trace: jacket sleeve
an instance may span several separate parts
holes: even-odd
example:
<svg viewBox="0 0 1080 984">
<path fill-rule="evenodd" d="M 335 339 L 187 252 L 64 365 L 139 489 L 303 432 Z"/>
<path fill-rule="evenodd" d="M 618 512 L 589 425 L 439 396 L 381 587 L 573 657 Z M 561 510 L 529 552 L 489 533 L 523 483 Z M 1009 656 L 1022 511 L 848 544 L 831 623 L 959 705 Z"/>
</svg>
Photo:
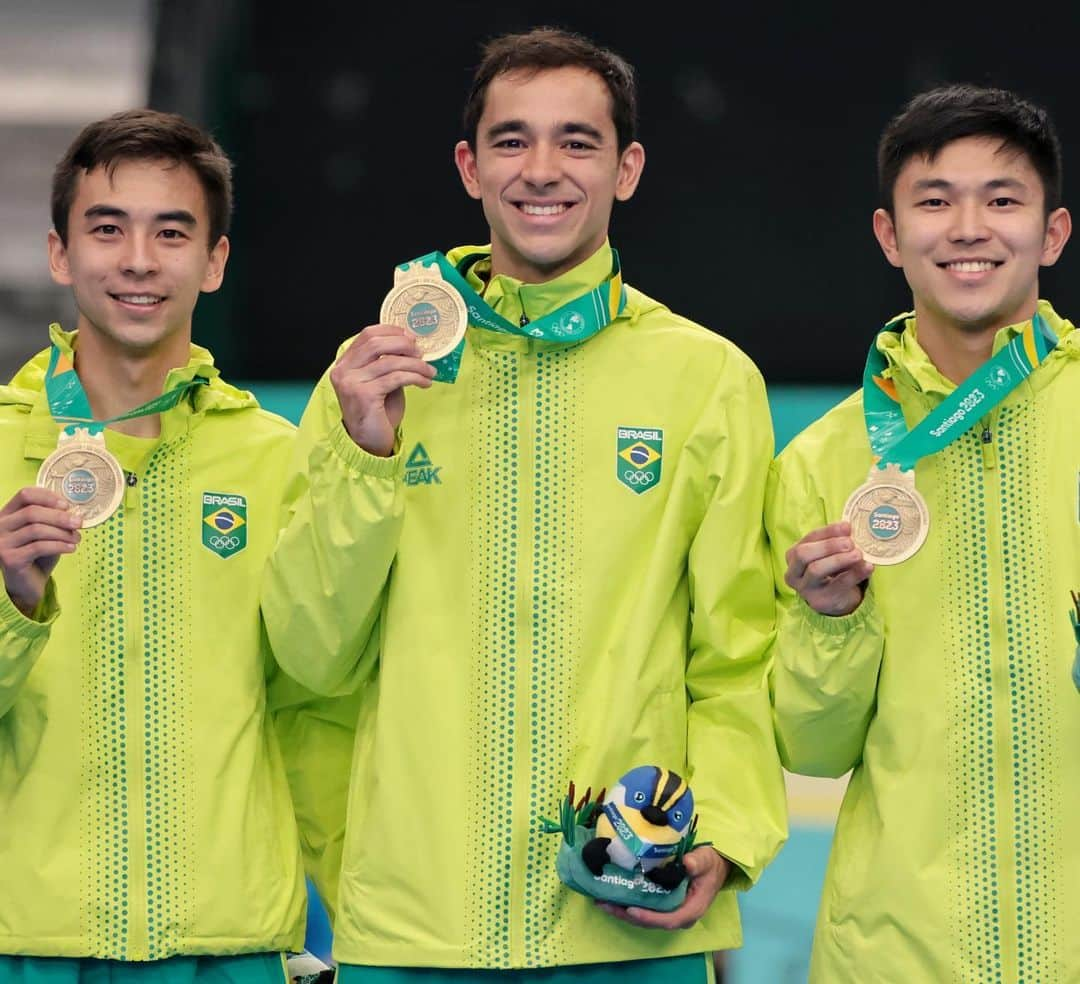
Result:
<svg viewBox="0 0 1080 984">
<path fill-rule="evenodd" d="M 41 603 L 29 619 L 18 609 L 0 583 L 0 719 L 4 718 L 15 704 L 18 694 L 49 639 L 52 625 L 59 613 L 53 581 L 51 577 L 47 583 L 46 593 Z"/>
<path fill-rule="evenodd" d="M 336 919 L 338 887 L 343 854 L 352 758 L 359 711 L 365 687 L 343 697 L 321 697 L 301 686 L 276 667 L 271 667 L 268 689 L 268 703 L 294 808 L 305 872 L 312 882 L 333 924 Z"/>
<path fill-rule="evenodd" d="M 746 889 L 755 882 L 787 837 L 785 792 L 770 716 L 766 658 L 774 627 L 774 603 L 770 563 L 762 523 L 762 505 L 768 464 L 772 451 L 772 430 L 763 382 L 755 369 L 750 371 L 735 391 L 719 394 L 709 414 L 717 423 L 720 436 L 706 465 L 706 507 L 688 557 L 691 598 L 691 650 L 686 676 L 689 699 L 687 750 L 701 835 L 735 865 L 724 888 Z"/>
<path fill-rule="evenodd" d="M 375 672 L 378 655 L 377 623 L 400 534 L 403 515 L 402 462 L 400 453 L 386 459 L 370 455 L 354 444 L 342 424 L 339 403 L 326 374 L 317 385 L 299 427 L 292 469 L 286 491 L 287 519 L 265 573 L 261 599 L 263 618 L 276 660 L 293 678 L 321 695 L 349 693 Z"/>
<path fill-rule="evenodd" d="M 785 583 L 786 551 L 807 533 L 828 524 L 826 505 L 799 461 L 781 456 L 770 470 L 766 502 L 766 525 L 771 545 L 775 584 L 778 601 L 778 629 L 771 660 L 774 724 L 783 766 L 802 775 L 840 777 L 860 762 L 867 729 L 875 711 L 877 682 L 883 653 L 884 629 L 876 608 L 872 585 L 858 608 L 847 616 L 827 616 L 814 611 Z"/>
</svg>

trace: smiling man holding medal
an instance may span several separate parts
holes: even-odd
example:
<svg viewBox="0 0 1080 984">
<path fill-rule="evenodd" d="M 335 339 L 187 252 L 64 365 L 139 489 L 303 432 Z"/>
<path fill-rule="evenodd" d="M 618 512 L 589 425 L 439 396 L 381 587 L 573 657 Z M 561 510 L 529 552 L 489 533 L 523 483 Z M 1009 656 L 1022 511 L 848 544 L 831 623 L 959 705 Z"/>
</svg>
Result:
<svg viewBox="0 0 1080 984">
<path fill-rule="evenodd" d="M 1056 263 L 1071 233 L 1070 215 L 1061 205 L 1061 162 L 1057 137 L 1046 112 L 1003 90 L 951 85 L 916 96 L 886 128 L 879 144 L 880 207 L 873 228 L 889 263 L 903 270 L 914 297 L 914 311 L 887 322 L 870 345 L 862 389 L 802 433 L 780 454 L 771 473 L 766 513 L 782 607 L 773 668 L 776 733 L 785 766 L 808 775 L 839 776 L 853 769 L 841 810 L 817 925 L 811 974 L 812 982 L 1073 981 L 1080 966 L 1080 938 L 1073 930 L 1080 903 L 1080 841 L 1068 832 L 1080 810 L 1080 703 L 1071 679 L 1076 640 L 1062 609 L 1080 565 L 1080 333 L 1038 296 L 1039 269 Z"/>
<path fill-rule="evenodd" d="M 773 628 L 772 582 L 760 517 L 772 432 L 760 373 L 736 347 L 624 284 L 619 257 L 606 238 L 612 206 L 635 193 L 645 157 L 634 135 L 636 96 L 632 70 L 622 59 L 574 34 L 540 29 L 491 41 L 475 76 L 455 157 L 466 192 L 482 203 L 492 242 L 401 262 L 377 323 L 346 343 L 314 394 L 301 426 L 294 514 L 270 565 L 263 601 L 275 654 L 296 678 L 324 694 L 360 689 L 362 703 L 334 946 L 342 984 L 487 980 L 497 971 L 514 980 L 678 984 L 707 980 L 707 952 L 740 943 L 735 890 L 750 886 L 785 837 L 783 787 L 772 734 L 764 659 Z M 654 760 L 692 781 L 702 841 L 684 860 L 691 879 L 685 903 L 670 913 L 597 904 L 562 887 L 556 871 L 557 844 L 543 832 L 571 780 L 594 787 Z"/>
<path fill-rule="evenodd" d="M 211 979 L 250 984 L 285 980 L 281 952 L 303 948 L 305 887 L 286 774 L 268 715 L 268 680 L 277 680 L 262 630 L 258 588 L 262 567 L 277 535 L 294 428 L 221 379 L 209 352 L 191 343 L 192 313 L 200 293 L 220 286 L 229 250 L 231 164 L 211 138 L 178 116 L 137 109 L 89 124 L 55 168 L 49 258 L 53 279 L 72 288 L 78 314 L 74 332 L 51 326 L 51 344 L 0 390 L 0 535 L 0 870 L 0 982 L 77 984 L 80 980 L 182 984 Z"/>
</svg>

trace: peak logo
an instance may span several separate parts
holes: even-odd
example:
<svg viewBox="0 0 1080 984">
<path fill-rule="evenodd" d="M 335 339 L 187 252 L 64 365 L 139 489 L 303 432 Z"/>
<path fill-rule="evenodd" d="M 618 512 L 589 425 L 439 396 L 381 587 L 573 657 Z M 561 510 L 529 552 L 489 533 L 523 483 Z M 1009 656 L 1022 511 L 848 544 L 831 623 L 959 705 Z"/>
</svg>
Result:
<svg viewBox="0 0 1080 984">
<path fill-rule="evenodd" d="M 244 549 L 247 544 L 247 507 L 246 498 L 238 495 L 204 492 L 202 496 L 202 542 L 205 547 L 220 557 L 226 559 Z"/>
<path fill-rule="evenodd" d="M 442 484 L 439 475 L 442 466 L 435 466 L 423 445 L 418 442 L 410 453 L 405 464 L 405 484 L 409 486 L 421 485 Z"/>
<path fill-rule="evenodd" d="M 659 483 L 661 475 L 663 448 L 663 431 L 658 428 L 619 426 L 617 430 L 616 453 L 616 476 L 619 482 L 636 494 L 641 494 L 653 488 Z"/>
</svg>

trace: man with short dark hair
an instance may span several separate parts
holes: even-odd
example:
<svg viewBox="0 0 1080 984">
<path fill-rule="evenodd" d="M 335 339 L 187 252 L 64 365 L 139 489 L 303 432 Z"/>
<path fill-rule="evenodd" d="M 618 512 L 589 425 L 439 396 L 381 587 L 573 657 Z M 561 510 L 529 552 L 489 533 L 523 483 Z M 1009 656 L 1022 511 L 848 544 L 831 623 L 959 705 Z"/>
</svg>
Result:
<svg viewBox="0 0 1080 984">
<path fill-rule="evenodd" d="M 638 984 L 706 981 L 706 951 L 739 945 L 736 890 L 751 885 L 785 837 L 783 790 L 769 716 L 764 657 L 772 632 L 774 599 L 760 511 L 772 437 L 761 374 L 736 347 L 622 284 L 620 262 L 606 239 L 611 208 L 634 194 L 645 158 L 634 136 L 634 75 L 624 60 L 576 35 L 540 29 L 492 41 L 478 70 L 455 158 L 466 192 L 481 202 L 491 233 L 490 247 L 462 247 L 425 259 L 451 277 L 469 311 L 465 338 L 431 363 L 420 358 L 419 340 L 450 318 L 424 301 L 409 310 L 416 335 L 388 323 L 373 324 L 343 346 L 305 412 L 298 452 L 298 499 L 269 571 L 264 600 L 274 652 L 295 678 L 326 694 L 360 688 L 362 702 L 334 947 L 342 984 L 486 979 L 496 970 L 521 980 L 596 982 L 632 977 Z M 685 855 L 691 884 L 684 903 L 671 913 L 593 903 L 561 886 L 554 867 L 559 840 L 541 832 L 572 780 L 596 790 L 639 765 L 658 765 L 690 779 L 705 845 Z"/>
<path fill-rule="evenodd" d="M 871 345 L 862 389 L 798 436 L 778 458 L 770 478 L 766 512 L 782 606 L 773 669 L 776 730 L 782 759 L 791 770 L 825 777 L 853 773 L 842 805 L 818 919 L 811 973 L 813 982 L 1073 981 L 1080 967 L 1080 941 L 1072 927 L 1080 905 L 1080 843 L 1067 832 L 1080 810 L 1080 697 L 1070 678 L 1075 649 L 1069 595 L 1080 583 L 1080 439 L 1080 334 L 1038 295 L 1039 268 L 1056 263 L 1071 233 L 1071 218 L 1061 204 L 1059 142 L 1046 112 L 1004 90 L 949 85 L 915 97 L 884 131 L 879 148 L 880 204 L 873 229 L 888 261 L 905 272 L 915 309 L 888 322 Z"/>
<path fill-rule="evenodd" d="M 154 981 L 181 984 L 212 979 L 246 984 L 284 979 L 282 952 L 303 947 L 305 888 L 288 786 L 268 716 L 267 681 L 273 671 L 260 617 L 258 582 L 278 529 L 293 428 L 221 379 L 209 352 L 191 343 L 192 315 L 199 293 L 220 287 L 229 250 L 230 164 L 220 147 L 197 127 L 172 114 L 137 109 L 89 124 L 56 168 L 48 252 L 53 279 L 72 288 L 78 313 L 74 331 L 51 326 L 50 347 L 32 359 L 0 394 L 0 671 L 0 982 Z"/>
</svg>

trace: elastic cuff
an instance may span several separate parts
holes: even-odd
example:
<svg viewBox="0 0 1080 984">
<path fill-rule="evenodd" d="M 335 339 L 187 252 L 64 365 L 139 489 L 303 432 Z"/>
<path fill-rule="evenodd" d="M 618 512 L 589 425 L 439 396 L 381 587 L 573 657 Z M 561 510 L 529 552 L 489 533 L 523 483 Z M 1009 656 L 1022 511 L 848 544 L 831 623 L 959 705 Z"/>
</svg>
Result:
<svg viewBox="0 0 1080 984">
<path fill-rule="evenodd" d="M 865 595 L 859 606 L 849 614 L 836 616 L 827 615 L 818 612 L 808 605 L 802 597 L 798 595 L 797 608 L 798 613 L 814 630 L 827 635 L 843 636 L 853 631 L 868 625 L 878 618 L 871 585 L 867 590 Z"/>
<path fill-rule="evenodd" d="M 349 435 L 343 423 L 339 421 L 329 433 L 329 443 L 331 447 L 348 467 L 375 478 L 396 478 L 402 476 L 404 469 L 403 457 L 400 452 L 400 436 L 395 434 L 395 445 L 394 454 L 388 457 L 374 455 L 359 447 Z"/>
<path fill-rule="evenodd" d="M 59 606 L 57 600 L 54 580 L 50 577 L 47 582 L 44 596 L 29 617 L 17 608 L 5 589 L 0 588 L 0 626 L 14 630 L 18 634 L 32 639 L 50 627 L 59 614 Z"/>
</svg>

